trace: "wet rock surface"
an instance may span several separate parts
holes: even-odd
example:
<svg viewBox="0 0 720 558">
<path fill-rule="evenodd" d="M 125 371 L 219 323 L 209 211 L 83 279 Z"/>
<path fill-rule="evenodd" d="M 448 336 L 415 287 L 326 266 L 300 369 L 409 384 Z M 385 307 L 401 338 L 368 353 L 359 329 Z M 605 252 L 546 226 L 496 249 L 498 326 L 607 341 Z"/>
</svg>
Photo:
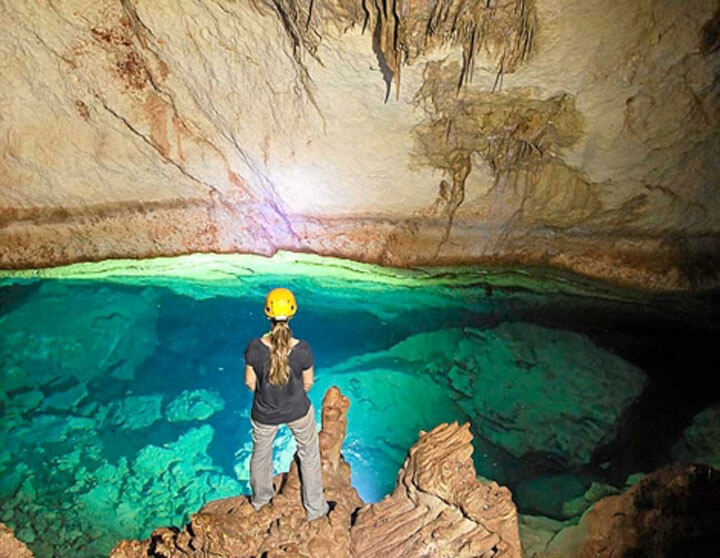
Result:
<svg viewBox="0 0 720 558">
<path fill-rule="evenodd" d="M 400 473 L 395 491 L 378 504 L 364 504 L 351 484 L 350 469 L 340 452 L 345 436 L 349 401 L 335 388 L 330 388 L 323 401 L 320 441 L 326 499 L 335 503 L 327 517 L 308 522 L 302 507 L 297 463 L 293 462 L 288 473 L 276 477 L 277 493 L 272 502 L 256 513 L 245 496 L 211 502 L 191 517 L 190 523 L 182 532 L 174 527 L 155 530 L 148 541 L 123 541 L 112 551 L 112 558 L 155 556 L 171 557 L 216 555 L 233 556 L 302 556 L 325 557 L 352 556 L 520 556 L 517 516 L 510 492 L 494 483 L 482 483 L 477 480 L 472 462 L 471 437 L 467 425 L 443 424 L 427 433 L 421 433 L 418 443 L 411 449 Z"/>
</svg>

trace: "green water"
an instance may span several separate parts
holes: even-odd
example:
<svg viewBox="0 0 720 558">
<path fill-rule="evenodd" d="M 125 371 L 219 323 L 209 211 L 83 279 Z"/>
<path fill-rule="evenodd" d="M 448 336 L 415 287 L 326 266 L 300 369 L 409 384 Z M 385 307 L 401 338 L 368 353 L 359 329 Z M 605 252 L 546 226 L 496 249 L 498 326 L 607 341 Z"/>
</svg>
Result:
<svg viewBox="0 0 720 558">
<path fill-rule="evenodd" d="M 182 524 L 207 501 L 248 492 L 251 394 L 243 387 L 243 351 L 249 339 L 265 332 L 264 293 L 278 285 L 293 288 L 301 309 L 292 324 L 295 335 L 308 340 L 315 352 L 316 382 L 310 395 L 318 412 L 325 389 L 336 384 L 352 400 L 344 452 L 353 469 L 353 481 L 364 501 L 376 501 L 393 488 L 397 472 L 419 431 L 452 420 L 472 423 L 477 473 L 510 486 L 520 510 L 563 519 L 571 515 L 567 503 L 583 495 L 593 481 L 622 487 L 626 477 L 669 460 L 669 448 L 693 414 L 714 400 L 712 393 L 686 386 L 688 379 L 719 368 L 709 340 L 717 338 L 716 297 L 660 297 L 613 289 L 574 277 L 535 270 L 485 270 L 470 268 L 400 271 L 318 257 L 280 254 L 273 258 L 204 255 L 140 261 L 117 261 L 0 275 L 0 517 L 39 556 L 104 556 L 122 538 L 146 538 L 155 526 Z M 286 470 L 294 449 L 290 433 L 283 428 L 276 442 L 275 471 Z M 682 400 L 668 412 L 668 401 Z"/>
</svg>

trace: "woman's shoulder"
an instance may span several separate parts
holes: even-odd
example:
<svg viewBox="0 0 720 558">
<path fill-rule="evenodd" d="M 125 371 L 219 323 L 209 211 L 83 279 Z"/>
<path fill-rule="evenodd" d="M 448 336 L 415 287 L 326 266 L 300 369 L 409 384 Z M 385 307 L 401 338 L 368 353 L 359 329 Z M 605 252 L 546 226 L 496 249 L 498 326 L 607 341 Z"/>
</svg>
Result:
<svg viewBox="0 0 720 558">
<path fill-rule="evenodd" d="M 312 355 L 312 350 L 308 342 L 302 339 L 298 339 L 298 341 L 293 347 L 293 353 L 297 354 L 302 355 L 303 359 L 306 359 L 308 355 Z"/>
<path fill-rule="evenodd" d="M 305 348 L 309 348 L 309 344 L 306 340 L 297 338 L 293 338 L 294 346 L 293 344 L 294 347 Z"/>
<path fill-rule="evenodd" d="M 246 352 L 249 351 L 256 349 L 258 346 L 262 345 L 262 340 L 258 337 L 255 337 L 251 338 L 247 345 Z"/>
</svg>

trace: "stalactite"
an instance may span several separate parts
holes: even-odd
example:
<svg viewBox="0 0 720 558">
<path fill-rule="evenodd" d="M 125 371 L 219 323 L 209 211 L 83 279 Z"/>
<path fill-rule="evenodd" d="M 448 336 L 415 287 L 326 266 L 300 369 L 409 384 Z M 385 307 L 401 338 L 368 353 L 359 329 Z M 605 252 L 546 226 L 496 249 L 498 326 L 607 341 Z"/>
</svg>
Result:
<svg viewBox="0 0 720 558">
<path fill-rule="evenodd" d="M 356 25 L 372 29 L 373 46 L 388 84 L 395 84 L 396 96 L 399 96 L 402 67 L 434 48 L 449 44 L 462 47 L 463 63 L 458 76 L 458 88 L 471 83 L 477 57 L 482 52 L 496 64 L 499 82 L 503 73 L 511 73 L 532 54 L 535 17 L 534 0 L 511 0 L 501 3 L 486 0 L 339 0 L 266 0 L 281 19 L 295 50 L 303 48 L 315 57 L 320 42 L 329 26 L 343 31 Z"/>
</svg>

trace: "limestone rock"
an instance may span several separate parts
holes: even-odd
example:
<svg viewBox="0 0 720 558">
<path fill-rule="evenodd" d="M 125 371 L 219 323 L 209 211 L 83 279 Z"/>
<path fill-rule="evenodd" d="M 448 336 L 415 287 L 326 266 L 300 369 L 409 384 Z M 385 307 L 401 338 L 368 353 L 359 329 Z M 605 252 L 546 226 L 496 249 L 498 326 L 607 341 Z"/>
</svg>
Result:
<svg viewBox="0 0 720 558">
<path fill-rule="evenodd" d="M 80 260 L 177 254 L 198 251 L 271 253 L 285 249 L 398 265 L 465 262 L 552 265 L 652 288 L 681 288 L 717 284 L 720 258 L 720 204 L 717 191 L 720 110 L 716 90 L 718 8 L 715 0 L 692 0 L 680 3 L 550 0 L 389 1 L 387 10 L 355 0 L 154 3 L 144 0 L 70 0 L 57 4 L 3 0 L 0 16 L 3 71 L 0 83 L 3 141 L 0 150 L 0 267 L 37 267 Z"/>
<path fill-rule="evenodd" d="M 24 543 L 15 538 L 12 531 L 0 522 L 0 558 L 32 558 L 33 555 Z"/>
<path fill-rule="evenodd" d="M 552 540 L 546 549 L 532 555 L 537 558 L 565 558 L 569 556 L 625 556 L 641 554 L 647 556 L 717 556 L 720 552 L 720 543 L 716 535 L 720 530 L 720 472 L 707 466 L 699 465 L 677 465 L 661 469 L 646 476 L 622 494 L 601 499 L 583 515 L 578 525 L 561 530 Z"/>
<path fill-rule="evenodd" d="M 494 483 L 484 484 L 477 480 L 472 462 L 471 435 L 467 424 L 460 428 L 456 423 L 451 425 L 440 425 L 428 433 L 421 433 L 420 440 L 411 450 L 399 475 L 395 492 L 381 502 L 363 507 L 358 513 L 352 532 L 352 556 L 385 556 L 389 558 L 398 558 L 406 556 L 520 556 L 520 544 L 516 511 L 509 490 Z"/>
<path fill-rule="evenodd" d="M 246 497 L 234 497 L 209 503 L 191 517 L 190 525 L 183 530 L 164 528 L 155 530 L 148 541 L 123 541 L 111 553 L 112 558 L 203 556 L 209 554 L 232 556 L 356 557 L 389 556 L 463 556 L 521 556 L 516 512 L 508 490 L 493 483 L 483 484 L 476 479 L 471 457 L 472 453 L 471 438 L 467 425 L 443 424 L 428 433 L 421 433 L 420 440 L 410 451 L 398 478 L 396 490 L 381 503 L 364 505 L 351 484 L 351 470 L 340 453 L 346 433 L 349 400 L 336 388 L 330 388 L 323 401 L 320 441 L 325 497 L 335 503 L 327 517 L 307 522 L 301 502 L 297 462 L 293 461 L 288 472 L 275 478 L 277 492 L 272 502 L 255 513 Z"/>
</svg>

